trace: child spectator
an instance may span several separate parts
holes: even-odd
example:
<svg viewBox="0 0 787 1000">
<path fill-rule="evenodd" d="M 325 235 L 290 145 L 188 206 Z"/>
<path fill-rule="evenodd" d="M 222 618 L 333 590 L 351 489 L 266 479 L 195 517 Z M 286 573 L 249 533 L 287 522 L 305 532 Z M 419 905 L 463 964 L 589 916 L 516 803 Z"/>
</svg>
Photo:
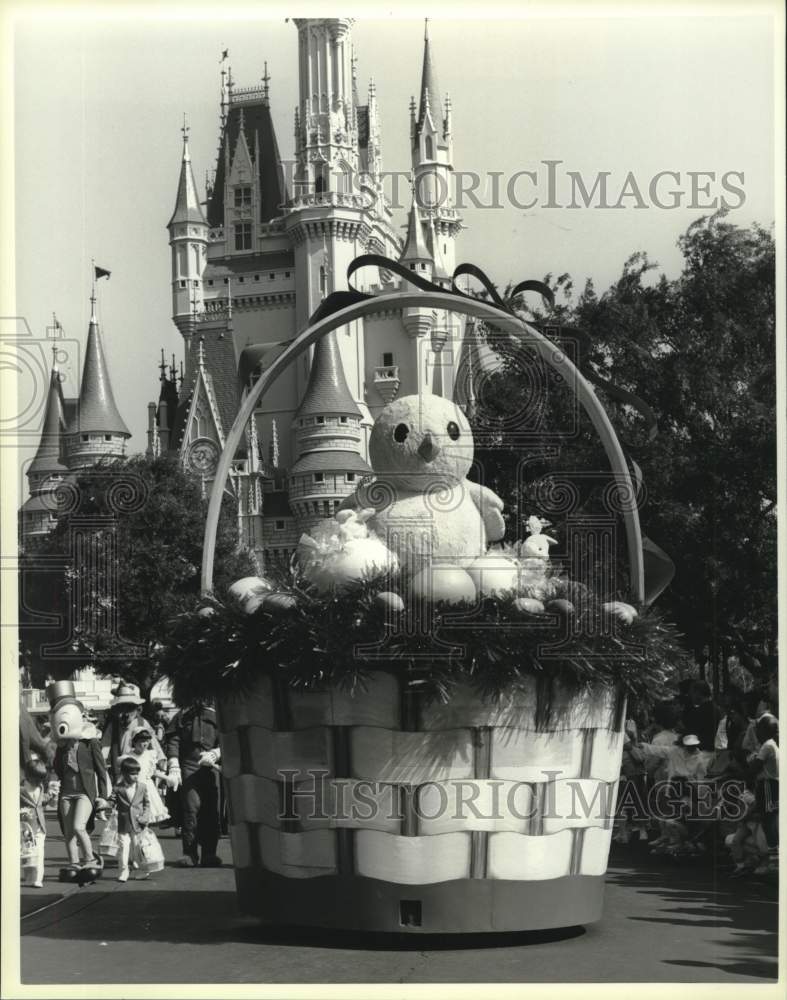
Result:
<svg viewBox="0 0 787 1000">
<path fill-rule="evenodd" d="M 22 821 L 22 846 L 23 850 L 22 863 L 23 883 L 34 888 L 43 888 L 46 823 L 44 809 L 48 795 L 45 785 L 48 772 L 47 764 L 37 753 L 31 752 L 24 767 L 23 778 L 20 789 L 20 817 Z"/>
<path fill-rule="evenodd" d="M 168 819 L 169 815 L 157 787 L 157 781 L 166 786 L 166 776 L 165 769 L 166 759 L 161 751 L 156 751 L 153 745 L 152 733 L 146 729 L 140 729 L 132 735 L 132 748 L 130 756 L 137 760 L 140 766 L 139 780 L 146 784 L 150 803 L 150 824 L 154 825 Z"/>
<path fill-rule="evenodd" d="M 120 779 L 115 788 L 113 799 L 117 812 L 119 851 L 119 872 L 118 881 L 125 883 L 129 878 L 131 862 L 136 849 L 136 839 L 138 834 L 147 827 L 150 821 L 150 802 L 147 784 L 139 779 L 140 764 L 134 757 L 126 756 L 118 761 L 120 769 Z M 138 878 L 147 878 L 147 873 L 141 873 Z"/>
</svg>

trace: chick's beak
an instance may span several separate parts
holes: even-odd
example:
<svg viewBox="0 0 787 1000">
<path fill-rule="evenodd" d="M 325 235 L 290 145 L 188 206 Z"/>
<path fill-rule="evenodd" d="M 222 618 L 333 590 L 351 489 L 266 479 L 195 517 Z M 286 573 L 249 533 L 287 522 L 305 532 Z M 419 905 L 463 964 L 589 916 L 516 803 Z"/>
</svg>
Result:
<svg viewBox="0 0 787 1000">
<path fill-rule="evenodd" d="M 432 437 L 428 432 L 424 437 L 417 450 L 418 454 L 425 462 L 430 463 L 440 454 L 441 449 L 438 443 Z"/>
</svg>

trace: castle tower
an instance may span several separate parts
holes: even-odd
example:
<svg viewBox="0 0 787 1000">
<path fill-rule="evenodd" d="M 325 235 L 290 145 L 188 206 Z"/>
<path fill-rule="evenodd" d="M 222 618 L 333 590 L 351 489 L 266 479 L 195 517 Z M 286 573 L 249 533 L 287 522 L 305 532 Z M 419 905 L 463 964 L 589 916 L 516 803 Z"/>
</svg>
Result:
<svg viewBox="0 0 787 1000">
<path fill-rule="evenodd" d="M 22 506 L 22 533 L 24 537 L 45 534 L 54 527 L 56 520 L 55 514 L 56 506 L 50 497 L 59 482 L 69 473 L 62 456 L 62 435 L 65 428 L 64 405 L 61 380 L 57 366 L 53 363 L 46 403 L 41 439 L 34 458 L 27 471 L 30 497 Z"/>
<path fill-rule="evenodd" d="M 294 420 L 297 460 L 290 471 L 289 501 L 301 530 L 307 531 L 319 521 L 333 515 L 342 499 L 354 491 L 361 476 L 371 473 L 371 469 L 361 456 L 360 452 L 363 435 L 361 410 L 353 399 L 346 381 L 335 333 L 331 332 L 322 338 L 316 345 L 306 392 Z"/>
<path fill-rule="evenodd" d="M 203 311 L 203 274 L 206 262 L 208 239 L 208 225 L 199 200 L 193 173 L 188 143 L 189 129 L 184 120 L 182 162 L 174 211 L 167 226 L 169 233 L 169 242 L 172 249 L 171 262 L 171 279 L 173 310 L 173 320 L 184 338 L 185 344 L 184 353 L 187 379 L 191 378 L 193 364 L 192 353 L 192 340 L 195 331 L 197 315 Z"/>
<path fill-rule="evenodd" d="M 296 303 L 296 327 L 303 328 L 325 294 L 342 287 L 349 263 L 370 244 L 380 196 L 372 206 L 368 195 L 359 189 L 361 168 L 379 172 L 380 154 L 375 92 L 371 94 L 369 105 L 359 108 L 351 39 L 352 18 L 312 18 L 295 20 L 299 35 L 299 105 L 296 112 L 295 173 L 295 194 L 286 224 L 294 246 L 298 285 Z M 348 351 L 344 363 L 354 398 L 362 400 L 362 361 Z M 359 120 L 364 133 L 359 135 Z M 377 238 L 382 248 L 385 240 Z"/>
<path fill-rule="evenodd" d="M 452 274 L 455 267 L 455 239 L 461 228 L 461 220 L 453 204 L 452 181 L 453 166 L 452 111 L 450 99 L 441 100 L 431 49 L 427 19 L 424 35 L 424 50 L 419 104 L 412 98 L 410 107 L 411 121 L 411 155 L 416 197 L 423 212 L 432 218 L 444 266 Z"/>
<path fill-rule="evenodd" d="M 103 459 L 118 459 L 124 457 L 126 440 L 131 436 L 115 404 L 95 310 L 95 291 L 91 298 L 91 314 L 78 402 L 65 432 L 65 461 L 69 471 L 93 465 Z"/>
</svg>

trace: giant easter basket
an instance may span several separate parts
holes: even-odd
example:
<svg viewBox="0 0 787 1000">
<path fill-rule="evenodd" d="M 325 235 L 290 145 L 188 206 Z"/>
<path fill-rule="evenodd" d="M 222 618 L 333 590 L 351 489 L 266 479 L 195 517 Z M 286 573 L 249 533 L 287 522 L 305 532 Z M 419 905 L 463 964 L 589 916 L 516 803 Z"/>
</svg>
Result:
<svg viewBox="0 0 787 1000">
<path fill-rule="evenodd" d="M 521 685 L 509 701 L 486 701 L 468 687 L 457 687 L 448 703 L 422 702 L 406 695 L 401 674 L 381 668 L 363 690 L 296 690 L 262 672 L 251 690 L 219 697 L 223 773 L 228 789 L 231 843 L 240 907 L 266 923 L 408 933 L 512 931 L 574 926 L 600 920 L 623 735 L 621 701 L 610 686 L 564 692 L 562 705 L 547 724 L 536 718 L 536 686 Z M 413 291 L 361 299 L 313 321 L 272 364 L 251 389 L 228 436 L 213 482 L 206 529 L 202 577 L 202 593 L 211 593 L 217 525 L 224 485 L 239 441 L 260 400 L 281 372 L 322 336 L 369 313 L 420 306 L 472 315 L 520 338 L 572 384 L 604 445 L 614 478 L 634 492 L 623 452 L 610 422 L 592 388 L 564 353 L 534 328 L 492 304 L 444 291 Z M 314 784 L 306 772 L 326 772 L 325 795 L 331 799 L 364 779 L 377 782 L 380 808 L 371 818 L 310 818 L 293 789 Z M 633 601 L 640 606 L 644 598 L 643 550 L 636 504 L 623 510 Z M 473 784 L 481 819 L 471 810 L 437 810 L 425 800 L 436 796 L 449 804 Z M 604 803 L 599 810 L 575 810 L 577 788 L 585 801 Z M 498 805 L 491 819 L 490 798 L 497 795 Z M 414 810 L 412 792 L 425 796 Z M 282 818 L 287 795 L 291 810 Z"/>
</svg>

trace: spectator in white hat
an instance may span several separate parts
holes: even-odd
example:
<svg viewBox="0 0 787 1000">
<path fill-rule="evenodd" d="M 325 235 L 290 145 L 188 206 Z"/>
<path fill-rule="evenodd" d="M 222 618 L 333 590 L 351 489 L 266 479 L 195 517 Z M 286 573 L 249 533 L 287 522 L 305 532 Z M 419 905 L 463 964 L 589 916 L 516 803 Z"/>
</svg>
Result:
<svg viewBox="0 0 787 1000">
<path fill-rule="evenodd" d="M 120 778 L 120 758 L 130 754 L 133 748 L 133 736 L 139 729 L 150 729 L 141 715 L 141 707 L 145 702 L 135 685 L 123 682 L 114 690 L 114 697 L 109 707 L 109 714 L 102 735 L 102 750 L 105 758 L 108 762 L 115 782 Z M 164 757 L 163 751 L 157 739 L 153 735 L 151 745 L 157 756 Z"/>
</svg>

